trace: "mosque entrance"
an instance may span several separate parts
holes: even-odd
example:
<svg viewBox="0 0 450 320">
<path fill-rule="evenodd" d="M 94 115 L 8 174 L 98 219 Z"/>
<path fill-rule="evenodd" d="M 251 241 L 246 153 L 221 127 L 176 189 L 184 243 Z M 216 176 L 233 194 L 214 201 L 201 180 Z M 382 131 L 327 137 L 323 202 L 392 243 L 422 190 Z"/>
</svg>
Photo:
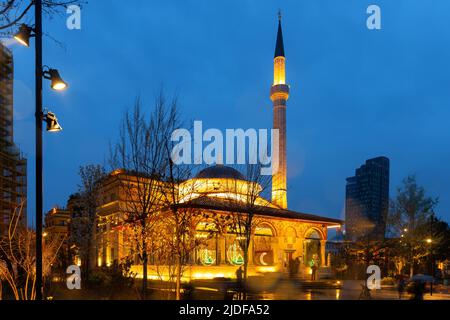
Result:
<svg viewBox="0 0 450 320">
<path fill-rule="evenodd" d="M 308 267 L 312 267 L 314 266 L 319 267 L 322 265 L 321 256 L 321 236 L 316 230 L 312 230 L 307 236 L 304 241 L 304 245 L 303 249 L 304 255 L 304 265 Z"/>
<path fill-rule="evenodd" d="M 285 250 L 284 253 L 283 262 L 284 272 L 288 273 L 289 271 L 290 273 L 290 268 L 291 268 L 295 258 L 294 256 L 295 250 Z"/>
</svg>

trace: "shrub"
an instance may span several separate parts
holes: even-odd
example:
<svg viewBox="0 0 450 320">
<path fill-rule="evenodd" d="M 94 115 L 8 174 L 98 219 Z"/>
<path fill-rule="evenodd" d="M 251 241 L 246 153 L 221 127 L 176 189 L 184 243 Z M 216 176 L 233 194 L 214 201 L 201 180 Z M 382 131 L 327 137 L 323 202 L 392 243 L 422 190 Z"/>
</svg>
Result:
<svg viewBox="0 0 450 320">
<path fill-rule="evenodd" d="M 396 280 L 392 277 L 386 277 L 382 279 L 381 282 L 382 285 L 394 285 L 396 284 Z"/>
</svg>

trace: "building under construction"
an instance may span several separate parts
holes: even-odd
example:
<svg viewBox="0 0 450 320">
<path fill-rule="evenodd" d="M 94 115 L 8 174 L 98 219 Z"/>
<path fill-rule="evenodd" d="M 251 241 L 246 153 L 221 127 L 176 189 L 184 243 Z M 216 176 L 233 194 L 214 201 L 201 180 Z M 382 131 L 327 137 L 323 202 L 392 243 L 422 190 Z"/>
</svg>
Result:
<svg viewBox="0 0 450 320">
<path fill-rule="evenodd" d="M 4 236 L 14 211 L 17 210 L 23 204 L 22 224 L 26 226 L 27 222 L 26 200 L 27 198 L 27 162 L 14 142 L 13 129 L 13 77 L 14 69 L 12 53 L 0 41 L 0 237 Z"/>
</svg>

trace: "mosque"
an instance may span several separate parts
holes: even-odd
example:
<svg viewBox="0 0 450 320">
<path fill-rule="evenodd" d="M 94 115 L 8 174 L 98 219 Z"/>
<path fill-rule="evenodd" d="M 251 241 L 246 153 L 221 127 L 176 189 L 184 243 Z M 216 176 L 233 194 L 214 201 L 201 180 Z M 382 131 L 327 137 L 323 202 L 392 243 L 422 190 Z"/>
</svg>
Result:
<svg viewBox="0 0 450 320">
<path fill-rule="evenodd" d="M 278 170 L 272 175 L 271 192 L 271 201 L 258 196 L 255 202 L 257 223 L 248 254 L 248 269 L 249 275 L 271 272 L 288 272 L 292 261 L 300 261 L 299 273 L 306 276 L 310 274 L 313 266 L 323 271 L 329 269 L 329 260 L 326 256 L 325 251 L 328 229 L 333 228 L 340 228 L 342 220 L 289 210 L 287 199 L 286 123 L 286 110 L 290 89 L 286 82 L 285 68 L 286 64 L 281 21 L 281 16 L 278 22 L 278 28 L 274 60 L 274 75 L 273 84 L 270 90 L 270 98 L 273 103 L 273 128 L 279 130 L 279 149 Z M 215 165 L 202 170 L 194 177 L 182 183 L 178 190 L 180 199 L 184 199 L 184 205 L 206 213 L 213 213 L 219 215 L 226 215 L 231 213 L 246 214 L 245 196 L 236 192 L 236 185 L 240 186 L 239 190 L 245 190 L 249 182 L 243 174 L 233 168 L 222 165 Z M 237 240 L 238 235 L 232 232 L 216 232 L 213 237 L 205 235 L 212 233 L 207 221 L 200 221 L 196 227 L 196 236 L 201 238 L 204 234 L 207 241 L 196 249 L 184 274 L 184 279 L 198 279 L 222 277 L 235 277 L 236 269 L 244 263 L 243 253 Z M 102 185 L 102 195 L 97 212 L 98 223 L 97 242 L 97 266 L 109 266 L 125 257 L 128 251 L 124 245 L 125 233 L 120 221 L 121 212 L 125 205 L 119 191 L 121 183 L 131 178 L 121 170 L 116 170 L 107 177 Z M 150 258 L 148 278 L 158 278 L 157 267 Z M 142 277 L 142 269 L 137 258 L 132 270 Z"/>
</svg>

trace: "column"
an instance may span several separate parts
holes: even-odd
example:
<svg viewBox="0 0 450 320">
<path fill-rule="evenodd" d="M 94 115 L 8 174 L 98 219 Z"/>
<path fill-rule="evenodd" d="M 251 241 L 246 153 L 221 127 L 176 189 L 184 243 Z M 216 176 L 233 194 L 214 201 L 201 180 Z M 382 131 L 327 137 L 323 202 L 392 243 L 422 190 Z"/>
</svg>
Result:
<svg viewBox="0 0 450 320">
<path fill-rule="evenodd" d="M 328 241 L 324 240 L 320 240 L 321 248 L 321 265 L 322 267 L 326 267 L 327 266 L 326 261 L 326 242 Z"/>
</svg>

